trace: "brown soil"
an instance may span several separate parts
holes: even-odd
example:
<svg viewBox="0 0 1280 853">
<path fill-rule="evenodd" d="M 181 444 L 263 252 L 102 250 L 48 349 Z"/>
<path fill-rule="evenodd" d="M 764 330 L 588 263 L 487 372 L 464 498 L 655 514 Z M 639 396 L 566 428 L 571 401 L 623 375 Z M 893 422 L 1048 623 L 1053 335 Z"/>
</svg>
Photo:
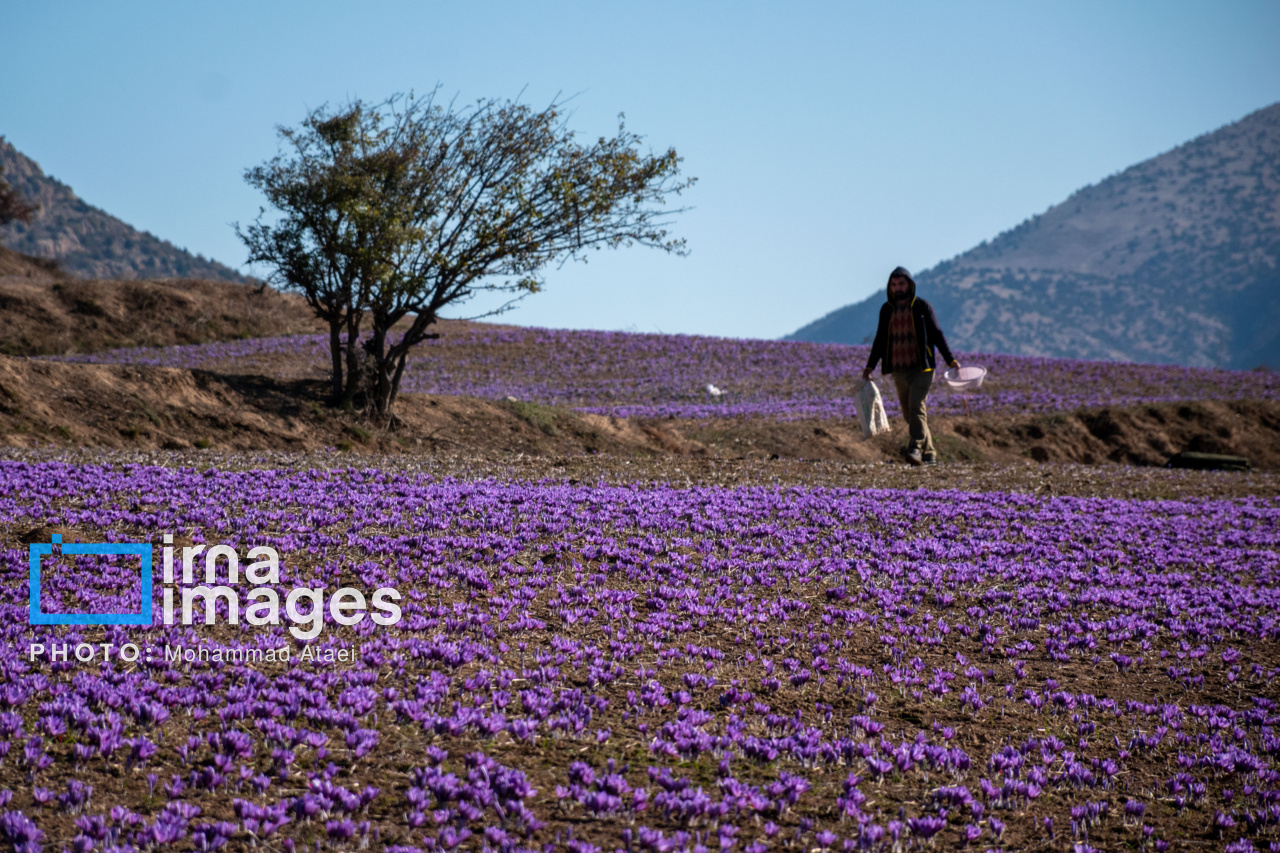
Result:
<svg viewBox="0 0 1280 853">
<path fill-rule="evenodd" d="M 742 459 L 665 455 L 642 456 L 497 453 L 443 449 L 433 453 L 355 453 L 328 449 L 312 451 L 241 451 L 187 448 L 181 450 L 109 449 L 90 447 L 36 448 L 0 447 L 0 458 L 35 462 L 52 458 L 74 465 L 138 465 L 226 470 L 309 469 L 364 467 L 461 480 L 494 479 L 535 483 L 630 485 L 666 485 L 678 488 L 806 487 L 911 490 L 1002 491 L 1028 494 L 1144 500 L 1221 499 L 1280 495 L 1280 471 L 1222 472 L 1108 465 L 1102 466 L 1024 461 L 1014 464 L 955 462 L 932 468 L 917 468 L 893 462 L 857 463 L 847 461 L 749 458 Z M 48 534 L 65 531 L 40 528 L 31 540 L 48 541 Z"/>
<path fill-rule="evenodd" d="M 74 279 L 60 272 L 56 264 L 0 248 L 0 352 L 11 355 L 33 355 L 86 353 L 121 347 L 187 344 L 258 336 L 317 332 L 323 329 L 300 296 L 228 282 L 188 280 L 103 281 Z"/>
<path fill-rule="evenodd" d="M 18 277 L 44 281 L 68 278 L 55 260 L 34 257 L 2 247 L 0 247 L 0 277 Z"/>
<path fill-rule="evenodd" d="M 93 365 L 26 360 L 0 356 L 0 444 L 23 447 L 72 446 L 101 447 L 314 450 L 327 447 L 372 452 L 412 449 L 427 452 L 459 448 L 516 453 L 588 453 L 653 454 L 691 452 L 699 449 L 671 428 L 584 416 L 532 404 L 484 401 L 470 398 L 406 396 L 397 404 L 397 420 L 392 429 L 377 429 L 355 415 L 322 406 L 327 386 L 318 380 L 279 381 L 253 376 L 221 376 L 201 371 L 122 365 Z"/>
<path fill-rule="evenodd" d="M 1196 401 L 1133 407 L 1111 407 L 1026 416 L 987 414 L 977 417 L 930 417 L 931 430 L 941 461 L 1008 462 L 1070 462 L 1090 465 L 1108 462 L 1145 466 L 1163 466 L 1176 452 L 1193 451 L 1243 456 L 1257 469 L 1280 470 L 1280 401 Z M 775 422 L 763 419 L 722 420 L 681 424 L 681 434 L 702 443 L 721 456 L 763 454 L 810 459 L 845 459 L 857 461 L 898 460 L 907 441 L 905 423 L 895 418 L 892 431 L 864 442 L 857 423 L 846 421 Z"/>
<path fill-rule="evenodd" d="M 25 446 L 313 450 L 328 447 L 361 452 L 465 452 L 482 454 L 663 456 L 726 459 L 836 460 L 863 463 L 899 460 L 906 426 L 896 422 L 892 431 L 865 442 L 856 424 L 845 421 L 778 421 L 744 418 L 691 421 L 614 418 L 522 402 L 405 394 L 397 403 L 397 421 L 388 429 L 377 428 L 353 414 L 324 407 L 325 384 L 317 380 L 279 380 L 167 368 L 46 362 L 0 356 L 0 445 Z M 1201 402 L 1020 417 L 934 418 L 931 424 L 943 463 L 1067 462 L 1090 464 L 1110 462 L 1158 467 L 1180 449 L 1243 455 L 1259 470 L 1280 470 L 1280 401 Z"/>
</svg>

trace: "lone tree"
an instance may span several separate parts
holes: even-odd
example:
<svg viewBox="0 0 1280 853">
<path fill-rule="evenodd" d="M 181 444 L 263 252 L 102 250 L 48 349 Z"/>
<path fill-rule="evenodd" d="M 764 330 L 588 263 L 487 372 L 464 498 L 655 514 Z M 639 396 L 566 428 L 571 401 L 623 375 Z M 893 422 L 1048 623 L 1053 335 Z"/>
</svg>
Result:
<svg viewBox="0 0 1280 853">
<path fill-rule="evenodd" d="M 541 289 L 540 271 L 548 264 L 583 258 L 585 250 L 637 244 L 685 255 L 685 240 L 668 237 L 669 217 L 684 210 L 664 208 L 666 199 L 692 185 L 695 179 L 681 179 L 675 149 L 657 155 L 640 152 L 642 138 L 620 125 L 616 136 L 581 146 L 566 127 L 559 101 L 538 112 L 521 103 L 486 100 L 462 109 L 411 96 L 395 96 L 371 107 L 357 100 L 336 111 L 323 107 L 309 114 L 299 129 L 279 128 L 283 151 L 245 176 L 281 214 L 268 222 L 265 211 L 240 235 L 253 261 L 272 267 L 271 280 L 302 293 L 330 329 L 333 399 L 341 405 L 362 401 L 376 419 L 389 420 L 410 350 L 428 338 L 441 310 L 483 291 L 505 292 L 517 299 Z M 368 319 L 368 331 L 361 342 L 361 326 Z"/>
</svg>

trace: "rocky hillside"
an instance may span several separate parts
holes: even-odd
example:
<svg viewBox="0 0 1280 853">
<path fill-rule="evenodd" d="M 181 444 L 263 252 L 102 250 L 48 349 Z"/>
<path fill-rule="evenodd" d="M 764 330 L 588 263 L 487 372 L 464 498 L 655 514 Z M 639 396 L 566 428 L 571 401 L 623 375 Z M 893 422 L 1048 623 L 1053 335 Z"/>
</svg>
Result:
<svg viewBox="0 0 1280 853">
<path fill-rule="evenodd" d="M 146 232 L 140 231 L 80 199 L 68 186 L 45 174 L 37 163 L 24 155 L 0 136 L 0 164 L 4 179 L 28 199 L 40 205 L 30 224 L 18 222 L 0 228 L 0 245 L 33 256 L 57 261 L 62 269 L 76 276 L 99 279 L 136 279 L 181 278 L 249 282 L 248 278 L 220 263 L 192 254 Z"/>
<path fill-rule="evenodd" d="M 1060 204 L 964 254 L 917 275 L 921 294 L 933 302 L 954 348 L 971 351 L 1241 368 L 1280 367 L 1280 104 L 1275 104 L 1079 191 Z M 834 311 L 789 336 L 795 340 L 863 343 L 873 332 L 883 295 Z"/>
</svg>

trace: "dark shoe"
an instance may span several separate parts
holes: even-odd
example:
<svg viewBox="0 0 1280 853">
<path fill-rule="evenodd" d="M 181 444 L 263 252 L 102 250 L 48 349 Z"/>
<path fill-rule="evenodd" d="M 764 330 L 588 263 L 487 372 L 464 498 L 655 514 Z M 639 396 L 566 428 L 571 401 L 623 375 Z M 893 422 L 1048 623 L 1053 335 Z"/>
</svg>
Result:
<svg viewBox="0 0 1280 853">
<path fill-rule="evenodd" d="M 935 453 L 926 453 L 923 456 L 922 464 L 926 466 L 935 466 L 937 463 L 937 458 Z"/>
<path fill-rule="evenodd" d="M 917 449 L 918 450 L 910 450 L 906 455 L 907 462 L 913 465 L 918 466 L 923 464 L 923 459 L 921 451 Z"/>
</svg>

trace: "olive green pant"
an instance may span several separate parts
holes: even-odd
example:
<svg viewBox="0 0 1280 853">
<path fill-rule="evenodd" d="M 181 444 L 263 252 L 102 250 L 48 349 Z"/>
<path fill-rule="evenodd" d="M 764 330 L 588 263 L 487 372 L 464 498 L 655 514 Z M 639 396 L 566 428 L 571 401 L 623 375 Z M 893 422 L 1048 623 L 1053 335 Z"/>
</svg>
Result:
<svg viewBox="0 0 1280 853">
<path fill-rule="evenodd" d="M 892 373 L 903 415 L 907 421 L 910 437 L 907 452 L 918 450 L 925 455 L 935 454 L 935 450 L 927 423 L 926 400 L 935 373 L 931 370 L 913 370 Z"/>
</svg>

